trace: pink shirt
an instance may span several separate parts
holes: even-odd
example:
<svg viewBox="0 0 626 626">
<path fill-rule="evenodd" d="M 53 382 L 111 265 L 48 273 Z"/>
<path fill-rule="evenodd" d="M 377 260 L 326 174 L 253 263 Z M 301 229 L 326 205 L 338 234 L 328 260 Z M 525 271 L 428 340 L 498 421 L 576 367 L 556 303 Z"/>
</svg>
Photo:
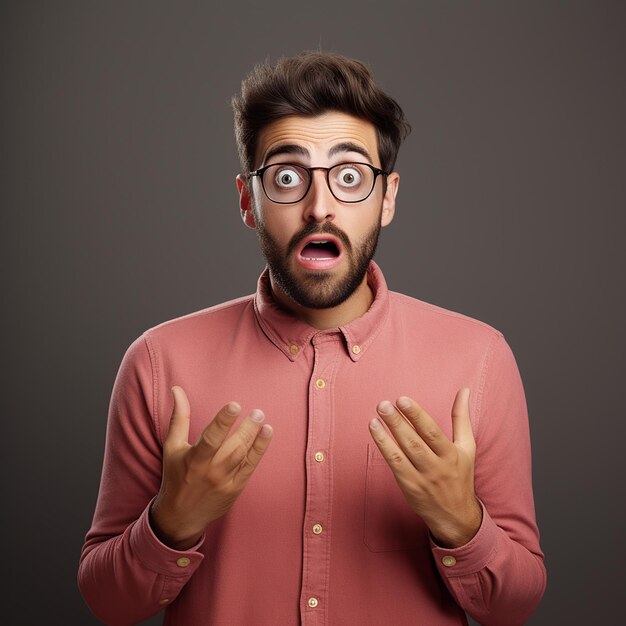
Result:
<svg viewBox="0 0 626 626">
<path fill-rule="evenodd" d="M 134 624 L 166 607 L 166 625 L 419 624 L 430 626 L 466 624 L 464 610 L 484 625 L 524 624 L 540 600 L 545 587 L 545 571 L 533 503 L 529 430 L 524 393 L 515 360 L 501 333 L 483 323 L 388 290 L 380 269 L 373 262 L 367 275 L 376 298 L 366 314 L 341 328 L 320 331 L 285 313 L 271 299 L 267 271 L 260 277 L 257 293 L 164 323 L 145 332 L 130 346 L 121 363 L 111 397 L 102 480 L 92 526 L 87 534 L 79 567 L 79 586 L 92 611 L 107 624 Z M 258 406 L 274 429 L 273 442 L 245 490 L 229 512 L 209 526 L 198 546 L 180 553 L 160 543 L 149 526 L 147 511 L 160 486 L 162 445 L 172 411 L 171 385 L 183 386 L 192 406 L 191 443 L 221 406 L 234 399 L 241 404 L 244 414 Z M 411 511 L 370 435 L 368 425 L 380 400 L 407 395 L 417 400 L 451 437 L 451 408 L 457 389 L 471 388 L 471 414 L 477 444 L 475 490 L 485 509 L 481 529 L 467 545 L 448 550 L 434 545 L 424 523 Z"/>
</svg>

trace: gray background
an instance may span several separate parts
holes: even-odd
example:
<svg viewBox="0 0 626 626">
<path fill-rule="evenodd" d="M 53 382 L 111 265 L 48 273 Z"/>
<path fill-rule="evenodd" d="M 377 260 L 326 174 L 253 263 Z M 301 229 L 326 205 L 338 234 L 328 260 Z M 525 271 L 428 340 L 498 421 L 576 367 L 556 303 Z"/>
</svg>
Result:
<svg viewBox="0 0 626 626">
<path fill-rule="evenodd" d="M 378 256 L 391 288 L 486 321 L 504 332 L 518 359 L 530 410 L 537 512 L 549 575 L 547 594 L 530 624 L 618 624 L 623 613 L 624 514 L 623 510 L 624 378 L 625 17 L 623 2 L 571 2 L 292 2 L 210 3 L 206 2 L 4 2 L 0 5 L 2 360 L 2 485 L 5 588 L 2 613 L 9 624 L 95 624 L 75 585 L 76 568 L 83 537 L 89 526 L 97 492 L 109 395 L 124 350 L 143 330 L 162 321 L 253 291 L 262 263 L 253 233 L 244 228 L 238 215 L 234 178 L 238 170 L 229 101 L 244 74 L 260 59 L 317 48 L 345 53 L 367 62 L 383 87 L 401 103 L 415 130 L 402 148 L 398 166 L 402 178 L 395 222 L 384 231 Z"/>
</svg>

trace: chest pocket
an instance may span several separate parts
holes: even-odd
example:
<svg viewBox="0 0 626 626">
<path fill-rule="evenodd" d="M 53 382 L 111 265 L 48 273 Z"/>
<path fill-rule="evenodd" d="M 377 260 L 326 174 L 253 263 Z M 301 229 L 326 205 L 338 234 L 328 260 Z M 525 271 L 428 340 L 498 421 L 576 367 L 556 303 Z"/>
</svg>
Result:
<svg viewBox="0 0 626 626">
<path fill-rule="evenodd" d="M 364 541 L 369 550 L 376 552 L 400 550 L 429 546 L 428 528 L 418 515 L 410 508 L 387 463 L 375 444 L 368 444 L 367 457 L 365 503 Z"/>
</svg>

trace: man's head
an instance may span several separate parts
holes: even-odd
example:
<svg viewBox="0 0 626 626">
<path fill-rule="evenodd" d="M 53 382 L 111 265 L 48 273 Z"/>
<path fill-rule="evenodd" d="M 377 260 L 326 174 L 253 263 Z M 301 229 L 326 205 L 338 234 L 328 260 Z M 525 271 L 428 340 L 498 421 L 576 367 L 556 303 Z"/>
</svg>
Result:
<svg viewBox="0 0 626 626">
<path fill-rule="evenodd" d="M 363 63 L 333 54 L 305 53 L 297 57 L 281 59 L 274 65 L 258 65 L 243 82 L 241 95 L 233 99 L 236 134 L 243 172 L 237 179 L 242 215 L 247 226 L 255 228 L 270 271 L 270 277 L 275 294 L 285 305 L 308 309 L 333 309 L 347 301 L 363 303 L 369 292 L 365 275 L 377 244 L 379 231 L 393 219 L 399 175 L 392 171 L 400 144 L 410 128 L 400 107 L 375 84 Z"/>
<path fill-rule="evenodd" d="M 262 129 L 274 121 L 291 115 L 314 116 L 330 111 L 340 111 L 368 121 L 376 128 L 379 157 L 382 169 L 388 172 L 393 170 L 400 145 L 410 131 L 410 127 L 400 106 L 376 84 L 368 68 L 361 62 L 338 54 L 315 52 L 306 52 L 293 57 L 283 57 L 274 64 L 265 63 L 257 65 L 242 82 L 241 93 L 232 99 L 235 119 L 235 135 L 244 178 L 259 165 L 257 161 L 258 138 Z"/>
</svg>

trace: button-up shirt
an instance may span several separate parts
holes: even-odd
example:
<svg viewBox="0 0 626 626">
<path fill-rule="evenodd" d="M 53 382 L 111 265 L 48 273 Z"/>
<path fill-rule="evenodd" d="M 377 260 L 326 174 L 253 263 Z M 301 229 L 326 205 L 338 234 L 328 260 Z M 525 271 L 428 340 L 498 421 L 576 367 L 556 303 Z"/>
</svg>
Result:
<svg viewBox="0 0 626 626">
<path fill-rule="evenodd" d="M 481 623 L 501 626 L 524 623 L 541 598 L 546 583 L 533 502 L 529 427 L 523 387 L 514 357 L 502 334 L 486 324 L 388 290 L 382 273 L 373 261 L 367 273 L 374 300 L 366 314 L 339 328 L 319 331 L 283 310 L 272 297 L 267 270 L 260 277 L 256 294 L 177 318 L 145 331 L 128 349 L 121 362 L 110 402 L 102 478 L 93 522 L 84 542 L 78 581 L 91 610 L 108 624 L 132 624 L 166 608 L 165 625 L 422 624 L 429 626 L 466 624 L 465 610 Z M 162 449 L 173 407 L 172 385 L 184 387 L 191 405 L 190 443 L 194 441 L 221 406 L 234 399 L 242 405 L 242 415 L 261 407 L 275 431 L 270 447 L 240 497 L 225 515 L 211 523 L 196 547 L 178 552 L 161 543 L 151 529 L 147 513 L 161 483 Z M 380 400 L 406 395 L 415 398 L 452 438 L 451 409 L 458 388 L 471 389 L 470 413 L 476 441 L 475 490 L 484 512 L 479 531 L 467 545 L 449 550 L 435 544 L 422 520 L 410 509 L 367 428 Z"/>
</svg>

